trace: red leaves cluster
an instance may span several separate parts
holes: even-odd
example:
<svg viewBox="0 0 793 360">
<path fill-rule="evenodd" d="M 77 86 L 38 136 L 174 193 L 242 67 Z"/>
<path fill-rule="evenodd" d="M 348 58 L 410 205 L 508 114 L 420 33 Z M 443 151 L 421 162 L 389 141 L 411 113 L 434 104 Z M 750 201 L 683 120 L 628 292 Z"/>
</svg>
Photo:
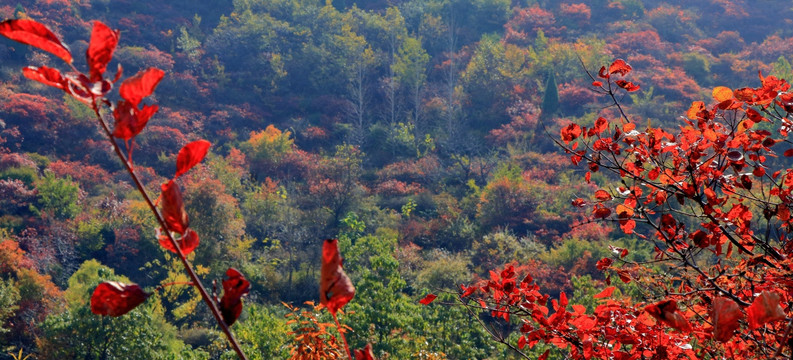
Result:
<svg viewBox="0 0 793 360">
<path fill-rule="evenodd" d="M 185 145 L 177 154 L 176 171 L 173 179 L 166 183 L 161 185 L 162 216 L 167 226 L 167 231 L 176 233 L 182 236 L 171 241 L 172 235 L 162 233 L 159 238 L 160 245 L 169 251 L 177 252 L 174 242 L 178 245 L 183 254 L 187 255 L 196 249 L 199 243 L 199 236 L 195 231 L 189 228 L 189 217 L 185 209 L 181 191 L 175 179 L 189 171 L 204 159 L 211 144 L 205 140 L 198 140 Z"/>
<path fill-rule="evenodd" d="M 326 306 L 331 313 L 335 316 L 336 312 L 348 303 L 355 296 L 355 289 L 351 281 L 342 268 L 342 259 L 338 249 L 338 239 L 325 239 L 323 245 L 320 287 L 320 301 L 322 305 Z"/>
<path fill-rule="evenodd" d="M 159 109 L 157 105 L 145 105 L 141 108 L 138 107 L 142 99 L 151 95 L 159 82 L 164 77 L 164 71 L 153 68 L 149 68 L 124 81 L 119 89 L 120 95 L 124 100 L 118 102 L 113 114 L 116 121 L 114 129 L 113 135 L 124 140 L 130 140 L 139 134 L 145 127 L 150 119 Z"/>
<path fill-rule="evenodd" d="M 546 306 L 550 296 L 542 293 L 530 275 L 518 274 L 513 266 L 508 266 L 500 271 L 491 271 L 490 278 L 469 286 L 461 286 L 460 297 L 462 302 L 478 308 L 494 317 L 509 321 L 510 317 L 516 316 L 520 318 L 520 336 L 517 343 L 518 349 L 531 348 L 540 343 L 553 345 L 569 353 L 569 359 L 631 359 L 647 357 L 657 354 L 668 354 L 664 358 L 695 357 L 691 349 L 680 345 L 687 342 L 687 334 L 665 332 L 663 328 L 656 325 L 651 316 L 641 308 L 628 302 L 610 299 L 617 288 L 609 286 L 594 297 L 599 302 L 593 314 L 588 314 L 584 305 L 570 304 L 565 293 L 561 293 L 558 299 L 551 300 L 551 307 Z M 659 312 L 672 319 L 676 316 L 668 314 L 672 307 L 666 307 L 667 313 Z M 683 324 L 683 318 L 675 321 L 677 325 Z M 540 357 L 547 358 L 548 351 Z M 644 341 L 650 337 L 654 341 Z"/>
<path fill-rule="evenodd" d="M 787 81 L 760 74 L 760 87 L 732 89 L 722 86 L 713 88 L 711 101 L 693 101 L 677 131 L 649 126 L 640 130 L 625 117 L 621 126 L 584 126 L 572 123 L 562 129 L 560 138 L 574 165 L 585 162 L 590 172 L 606 169 L 616 177 L 617 183 L 600 185 L 610 191 L 596 190 L 591 201 L 573 200 L 573 206 L 586 208 L 589 221 L 619 222 L 622 232 L 652 241 L 656 264 L 662 264 L 664 271 L 615 257 L 598 260 L 597 269 L 617 273 L 623 281 L 633 281 L 661 289 L 668 295 L 640 308 L 626 301 L 619 306 L 647 327 L 641 331 L 651 337 L 667 336 L 675 340 L 641 355 L 674 359 L 684 343 L 686 356 L 752 358 L 758 349 L 768 349 L 767 357 L 774 353 L 790 356 L 788 323 L 777 320 L 790 319 L 788 305 L 793 288 L 790 257 L 793 253 L 790 202 L 793 197 L 793 170 L 788 168 L 772 169 L 782 163 L 770 159 L 781 155 L 793 156 L 793 149 L 778 149 L 778 143 L 791 141 L 786 138 L 793 129 L 793 94 Z M 618 59 L 608 67 L 602 67 L 594 84 L 604 94 L 613 95 L 611 82 L 629 91 L 632 87 L 629 82 L 614 77 L 630 74 L 631 67 Z M 626 334 L 616 342 L 610 338 L 600 338 L 597 343 L 613 345 L 613 352 L 597 358 L 617 358 L 617 343 L 629 344 L 630 336 Z M 571 343 L 587 353 L 586 335 L 575 333 L 582 343 Z M 617 332 L 620 326 L 616 323 L 605 331 Z M 640 325 L 631 323 L 631 335 Z M 574 336 L 557 328 L 558 333 Z M 573 317 L 572 322 L 587 320 Z M 670 328 L 677 331 L 662 334 Z"/>
<path fill-rule="evenodd" d="M 227 278 L 223 282 L 224 293 L 219 303 L 222 316 L 225 323 L 230 326 L 235 322 L 241 313 L 242 309 L 242 301 L 241 297 L 249 292 L 250 282 L 246 280 L 240 272 L 233 268 L 229 268 L 226 273 Z"/>
<path fill-rule="evenodd" d="M 100 283 L 93 293 L 90 304 L 91 310 L 94 314 L 105 316 L 120 316 L 125 314 L 144 302 L 151 295 L 143 291 L 137 284 L 127 284 L 111 281 Z"/>
<path fill-rule="evenodd" d="M 610 87 L 612 76 L 617 75 L 624 77 L 632 71 L 632 67 L 623 59 L 617 59 L 607 68 L 603 65 L 598 73 L 598 77 L 599 77 L 609 82 L 609 88 L 608 93 L 611 93 Z M 617 86 L 629 92 L 639 91 L 640 87 L 639 85 L 623 79 L 618 79 L 613 81 Z M 594 87 L 603 89 L 603 83 L 595 80 L 592 84 Z"/>
</svg>

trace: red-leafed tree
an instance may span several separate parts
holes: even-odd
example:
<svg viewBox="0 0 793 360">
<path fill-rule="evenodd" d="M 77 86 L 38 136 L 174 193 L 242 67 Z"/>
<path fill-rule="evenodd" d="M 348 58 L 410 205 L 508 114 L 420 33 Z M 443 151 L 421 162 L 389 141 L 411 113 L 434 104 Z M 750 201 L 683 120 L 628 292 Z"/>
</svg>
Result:
<svg viewBox="0 0 793 360">
<path fill-rule="evenodd" d="M 585 213 L 582 223 L 613 223 L 625 235 L 653 245 L 655 256 L 652 262 L 629 261 L 631 249 L 610 247 L 611 255 L 597 261 L 597 269 L 603 271 L 608 286 L 594 296 L 594 313 L 587 312 L 587 306 L 569 303 L 566 292 L 553 299 L 536 282 L 531 271 L 510 265 L 490 272 L 490 278 L 460 288 L 460 303 L 473 311 L 482 311 L 498 321 L 482 322 L 494 338 L 526 358 L 547 358 L 553 350 L 575 359 L 608 358 L 618 359 L 785 358 L 793 357 L 793 309 L 790 305 L 793 286 L 791 279 L 793 172 L 789 159 L 793 154 L 788 136 L 793 126 L 788 118 L 793 111 L 793 94 L 787 81 L 760 73 L 760 85 L 733 90 L 722 86 L 712 89 L 713 100 L 693 102 L 675 130 L 635 124 L 616 99 L 621 93 L 639 91 L 640 85 L 629 80 L 632 67 L 620 59 L 591 76 L 595 90 L 612 99 L 619 115 L 611 119 L 600 118 L 592 125 L 569 124 L 561 129 L 558 144 L 569 155 L 572 163 L 585 169 L 585 182 L 593 181 L 592 173 L 601 173 L 594 196 L 571 201 Z M 499 322 L 518 324 L 519 336 L 508 337 Z M 621 295 L 617 289 L 631 292 L 632 297 Z"/>
</svg>

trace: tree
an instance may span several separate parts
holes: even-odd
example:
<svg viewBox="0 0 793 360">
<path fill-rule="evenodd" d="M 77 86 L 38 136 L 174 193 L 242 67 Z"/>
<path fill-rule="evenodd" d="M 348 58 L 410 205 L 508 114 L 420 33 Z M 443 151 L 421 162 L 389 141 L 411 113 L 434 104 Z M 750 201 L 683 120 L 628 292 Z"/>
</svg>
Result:
<svg viewBox="0 0 793 360">
<path fill-rule="evenodd" d="M 184 344 L 176 338 L 176 329 L 165 321 L 160 309 L 152 302 L 137 308 L 124 317 L 111 318 L 98 316 L 92 313 L 89 304 L 91 290 L 104 281 L 129 281 L 114 274 L 113 270 L 92 259 L 82 264 L 69 280 L 69 286 L 64 295 L 69 305 L 60 312 L 48 316 L 42 325 L 42 335 L 39 341 L 39 348 L 44 358 L 99 359 L 143 359 L 164 358 L 171 354 L 178 354 L 191 358 L 190 353 L 183 352 Z"/>
<path fill-rule="evenodd" d="M 542 105 L 541 106 L 541 120 L 550 120 L 559 110 L 559 94 L 554 72 L 549 72 L 545 86 Z"/>
<path fill-rule="evenodd" d="M 790 130 L 786 119 L 793 111 L 793 96 L 786 81 L 760 74 L 760 87 L 733 89 L 714 87 L 712 106 L 695 100 L 676 132 L 650 126 L 640 130 L 622 110 L 618 119 L 599 118 L 590 128 L 574 123 L 562 128 L 560 145 L 571 157 L 572 164 L 587 164 L 586 182 L 590 182 L 594 172 L 605 172 L 593 197 L 573 199 L 573 205 L 588 209 L 583 223 L 604 221 L 618 224 L 623 234 L 641 239 L 654 247 L 654 262 L 628 259 L 632 249 L 611 246 L 611 255 L 597 261 L 597 268 L 605 272 L 607 284 L 617 280 L 639 286 L 638 298 L 616 296 L 614 283 L 593 296 L 598 304 L 590 315 L 582 305 L 570 304 L 564 292 L 547 307 L 548 297 L 527 273 L 511 265 L 491 272 L 490 279 L 463 288 L 460 297 L 466 307 L 474 300 L 482 301 L 473 307 L 508 322 L 513 319 L 522 323 L 516 344 L 504 337 L 495 338 L 528 359 L 527 350 L 540 343 L 555 344 L 572 358 L 625 358 L 651 355 L 666 358 L 769 358 L 790 356 L 789 335 L 793 324 L 789 320 L 791 284 L 785 280 L 791 273 L 789 264 L 791 225 L 789 198 L 793 191 L 793 171 L 785 157 L 793 156 L 793 150 L 782 147 Z M 619 111 L 618 92 L 638 90 L 640 86 L 624 79 L 633 69 L 621 59 L 600 70 L 593 84 L 596 90 L 610 97 Z"/>
<path fill-rule="evenodd" d="M 406 90 L 407 96 L 409 103 L 412 108 L 408 113 L 409 124 L 412 124 L 414 131 L 414 138 L 416 142 L 423 138 L 427 130 L 427 125 L 423 121 L 423 91 L 425 83 L 427 77 L 426 72 L 430 57 L 422 46 L 421 41 L 415 38 L 407 37 L 401 43 L 395 63 L 392 65 L 397 83 Z"/>
</svg>

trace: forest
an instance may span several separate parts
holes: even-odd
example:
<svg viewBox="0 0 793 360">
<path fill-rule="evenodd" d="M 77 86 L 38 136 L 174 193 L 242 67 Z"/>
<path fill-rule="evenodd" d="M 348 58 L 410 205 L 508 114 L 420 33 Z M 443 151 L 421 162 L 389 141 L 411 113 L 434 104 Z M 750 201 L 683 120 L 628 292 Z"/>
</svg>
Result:
<svg viewBox="0 0 793 360">
<path fill-rule="evenodd" d="M 0 0 L 0 145 L 0 359 L 80 359 L 640 359 L 793 358 L 793 142 L 786 136 L 792 131 L 793 7 L 788 0 L 171 0 Z"/>
</svg>

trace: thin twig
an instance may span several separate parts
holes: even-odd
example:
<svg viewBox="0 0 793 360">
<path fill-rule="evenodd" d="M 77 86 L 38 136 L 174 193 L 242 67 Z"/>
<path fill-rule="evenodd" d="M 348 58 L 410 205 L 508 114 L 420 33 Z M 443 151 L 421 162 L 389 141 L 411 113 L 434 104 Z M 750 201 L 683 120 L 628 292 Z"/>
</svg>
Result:
<svg viewBox="0 0 793 360">
<path fill-rule="evenodd" d="M 221 329 L 228 339 L 237 355 L 242 360 L 247 360 L 247 358 L 233 334 L 223 319 L 221 312 L 201 281 L 170 231 L 164 231 L 175 250 L 190 278 L 192 282 L 198 290 L 203 300 L 207 305 Z M 147 191 L 134 171 L 131 164 L 122 152 L 112 133 L 100 114 L 95 98 L 92 103 L 92 108 L 105 134 L 111 143 L 114 151 L 130 175 L 136 187 L 146 203 L 156 218 L 159 225 L 162 229 L 168 229 L 166 222 L 149 195 Z"/>
</svg>

